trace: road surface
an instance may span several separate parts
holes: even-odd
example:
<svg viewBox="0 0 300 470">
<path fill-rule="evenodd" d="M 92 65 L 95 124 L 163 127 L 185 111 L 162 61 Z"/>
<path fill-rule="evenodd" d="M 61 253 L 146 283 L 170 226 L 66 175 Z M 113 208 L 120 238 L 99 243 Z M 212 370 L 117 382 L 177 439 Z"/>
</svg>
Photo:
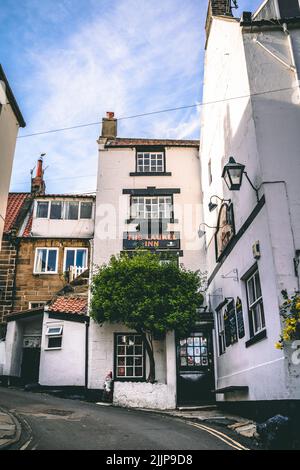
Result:
<svg viewBox="0 0 300 470">
<path fill-rule="evenodd" d="M 76 400 L 58 398 L 46 394 L 26 392 L 18 389 L 0 387 L 0 405 L 15 413 L 24 420 L 23 424 L 28 423 L 31 429 L 31 433 L 25 432 L 20 446 L 27 449 L 50 450 L 178 450 L 239 450 L 238 438 L 225 436 L 226 430 L 222 429 L 222 435 L 217 433 L 209 426 L 207 430 L 197 423 L 187 423 L 181 420 L 158 414 L 95 404 Z"/>
</svg>

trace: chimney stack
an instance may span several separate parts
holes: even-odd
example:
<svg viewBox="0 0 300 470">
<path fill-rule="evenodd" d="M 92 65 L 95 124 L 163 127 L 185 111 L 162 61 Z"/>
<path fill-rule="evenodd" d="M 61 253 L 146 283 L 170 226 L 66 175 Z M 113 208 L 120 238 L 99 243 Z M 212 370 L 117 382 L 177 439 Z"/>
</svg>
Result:
<svg viewBox="0 0 300 470">
<path fill-rule="evenodd" d="M 209 0 L 207 16 L 205 30 L 206 28 L 206 42 L 207 42 L 209 35 L 213 16 L 228 16 L 232 17 L 233 16 L 232 11 L 232 0 Z"/>
<path fill-rule="evenodd" d="M 31 193 L 33 194 L 40 195 L 44 195 L 45 193 L 45 183 L 44 179 L 43 160 L 43 156 L 46 154 L 42 154 L 37 163 L 36 176 L 31 178 Z"/>
<path fill-rule="evenodd" d="M 106 112 L 106 117 L 102 119 L 102 128 L 101 137 L 104 138 L 113 139 L 117 137 L 117 120 L 114 116 L 114 112 Z"/>
</svg>

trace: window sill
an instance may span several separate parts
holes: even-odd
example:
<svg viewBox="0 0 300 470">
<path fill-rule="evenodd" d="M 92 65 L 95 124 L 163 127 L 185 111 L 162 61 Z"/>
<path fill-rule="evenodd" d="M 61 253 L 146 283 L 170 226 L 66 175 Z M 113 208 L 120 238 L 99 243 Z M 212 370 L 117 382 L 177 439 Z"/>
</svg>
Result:
<svg viewBox="0 0 300 470">
<path fill-rule="evenodd" d="M 267 332 L 265 328 L 264 330 L 263 330 L 256 334 L 252 337 L 245 343 L 245 347 L 247 348 L 253 345 L 266 338 L 267 338 Z"/>
<path fill-rule="evenodd" d="M 118 377 L 114 378 L 114 381 L 121 382 L 146 382 L 146 379 L 144 378 L 135 378 L 127 377 L 123 378 Z"/>
<path fill-rule="evenodd" d="M 33 272 L 33 275 L 39 276 L 40 275 L 56 275 L 59 273 L 57 272 Z"/>
<path fill-rule="evenodd" d="M 59 347 L 55 348 L 44 348 L 44 351 L 61 350 L 62 350 L 62 347 Z"/>
<path fill-rule="evenodd" d="M 170 172 L 130 172 L 130 176 L 136 177 L 143 176 L 172 176 L 172 173 Z"/>
</svg>

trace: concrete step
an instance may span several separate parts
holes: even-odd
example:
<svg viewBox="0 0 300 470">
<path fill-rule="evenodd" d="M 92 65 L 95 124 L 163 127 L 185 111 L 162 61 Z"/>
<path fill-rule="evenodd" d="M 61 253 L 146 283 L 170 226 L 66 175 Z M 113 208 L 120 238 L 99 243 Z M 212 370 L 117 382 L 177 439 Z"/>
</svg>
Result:
<svg viewBox="0 0 300 470">
<path fill-rule="evenodd" d="M 182 411 L 209 411 L 216 410 L 217 408 L 217 406 L 212 404 L 206 404 L 208 405 L 194 406 L 183 406 L 177 407 L 177 410 Z"/>
</svg>

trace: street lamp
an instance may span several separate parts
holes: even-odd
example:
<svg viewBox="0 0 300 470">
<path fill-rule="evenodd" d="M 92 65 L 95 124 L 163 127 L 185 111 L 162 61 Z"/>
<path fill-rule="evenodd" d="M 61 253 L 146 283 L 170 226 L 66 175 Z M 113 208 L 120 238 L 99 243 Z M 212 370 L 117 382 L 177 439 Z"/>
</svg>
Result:
<svg viewBox="0 0 300 470">
<path fill-rule="evenodd" d="M 236 162 L 232 155 L 229 159 L 228 163 L 224 166 L 222 174 L 222 178 L 224 179 L 227 186 L 229 190 L 234 191 L 239 191 L 241 187 L 243 177 L 244 173 L 248 181 L 251 186 L 256 193 L 257 201 L 259 202 L 258 190 L 253 184 L 249 178 L 247 173 L 245 170 L 245 165 Z"/>
</svg>

